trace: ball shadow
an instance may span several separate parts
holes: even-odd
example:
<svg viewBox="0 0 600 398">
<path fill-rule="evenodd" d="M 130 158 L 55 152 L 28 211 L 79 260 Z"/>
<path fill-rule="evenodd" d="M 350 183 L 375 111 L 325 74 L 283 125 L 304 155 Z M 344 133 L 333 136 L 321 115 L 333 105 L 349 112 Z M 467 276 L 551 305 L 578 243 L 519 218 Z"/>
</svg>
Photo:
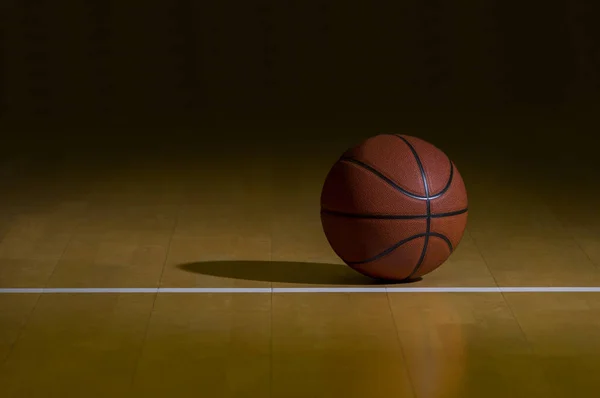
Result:
<svg viewBox="0 0 600 398">
<path fill-rule="evenodd" d="M 210 276 L 244 280 L 270 282 L 305 284 L 334 285 L 392 285 L 402 283 L 417 282 L 421 278 L 405 282 L 377 280 L 365 276 L 344 265 L 338 264 L 299 262 L 273 261 L 216 261 L 185 263 L 177 267 L 188 272 Z"/>
</svg>

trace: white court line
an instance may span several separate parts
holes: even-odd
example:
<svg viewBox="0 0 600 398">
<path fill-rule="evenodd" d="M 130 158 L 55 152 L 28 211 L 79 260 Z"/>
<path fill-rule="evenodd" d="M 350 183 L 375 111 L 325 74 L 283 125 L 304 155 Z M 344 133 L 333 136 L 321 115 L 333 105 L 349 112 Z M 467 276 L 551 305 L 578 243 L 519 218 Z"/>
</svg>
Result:
<svg viewBox="0 0 600 398">
<path fill-rule="evenodd" d="M 587 287 L 420 287 L 307 287 L 285 288 L 0 288 L 0 294 L 96 294 L 103 293 L 124 294 L 173 293 L 196 294 L 222 294 L 245 293 L 273 294 L 286 293 L 553 293 L 557 292 L 568 293 L 600 293 L 600 287 Z"/>
</svg>

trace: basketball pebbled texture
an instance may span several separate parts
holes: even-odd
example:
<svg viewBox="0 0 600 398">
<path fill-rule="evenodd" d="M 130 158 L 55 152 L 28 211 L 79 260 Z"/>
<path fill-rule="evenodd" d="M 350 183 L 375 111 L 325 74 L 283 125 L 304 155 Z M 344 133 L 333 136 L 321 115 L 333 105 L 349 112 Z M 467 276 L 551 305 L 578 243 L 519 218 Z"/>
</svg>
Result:
<svg viewBox="0 0 600 398">
<path fill-rule="evenodd" d="M 348 265 L 357 271 L 372 278 L 388 280 L 409 280 L 416 279 L 434 270 L 447 260 L 461 240 L 467 223 L 468 209 L 467 193 L 462 177 L 453 163 L 442 151 L 426 141 L 412 136 L 393 134 L 382 134 L 370 138 L 344 153 L 331 169 L 325 180 L 321 195 L 321 219 L 324 232 L 333 250 Z"/>
</svg>

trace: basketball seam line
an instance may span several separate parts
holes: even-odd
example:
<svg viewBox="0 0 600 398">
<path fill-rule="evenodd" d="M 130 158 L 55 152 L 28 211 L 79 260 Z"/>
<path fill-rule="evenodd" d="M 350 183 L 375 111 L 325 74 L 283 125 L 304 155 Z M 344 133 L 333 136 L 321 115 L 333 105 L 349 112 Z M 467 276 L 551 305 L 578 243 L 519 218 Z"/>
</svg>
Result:
<svg viewBox="0 0 600 398">
<path fill-rule="evenodd" d="M 437 193 L 429 195 L 425 197 L 420 197 L 423 199 L 434 199 L 442 196 L 450 187 L 453 180 L 454 172 L 454 165 L 450 158 L 444 153 L 443 153 L 447 160 L 450 166 L 450 171 L 448 181 L 441 191 Z M 409 147 L 415 156 L 418 163 L 421 161 L 414 149 L 402 135 L 398 134 L 384 134 L 386 135 L 393 136 L 397 138 L 401 138 Z"/>
<path fill-rule="evenodd" d="M 339 162 L 345 162 L 352 163 L 365 169 L 384 181 L 398 191 L 405 195 L 416 199 L 423 200 L 425 199 L 425 197 L 412 193 L 405 189 L 401 187 L 391 179 L 370 165 L 354 158 L 348 157 L 342 157 Z"/>
<path fill-rule="evenodd" d="M 403 141 L 409 148 L 414 156 L 419 168 L 421 175 L 425 192 L 426 198 L 426 210 L 427 214 L 426 223 L 426 229 L 422 251 L 418 261 L 412 271 L 404 280 L 408 280 L 412 278 L 414 274 L 418 272 L 424 260 L 427 251 L 431 229 L 431 202 L 428 182 L 426 174 L 422 163 L 420 158 L 418 154 L 414 148 L 409 142 L 409 141 L 400 135 L 394 135 Z"/>
<path fill-rule="evenodd" d="M 412 198 L 420 200 L 425 200 L 436 199 L 442 196 L 450 188 L 454 175 L 454 163 L 448 158 L 450 166 L 450 175 L 447 183 L 441 191 L 433 195 L 427 196 L 423 196 L 415 194 L 401 187 L 394 181 L 370 165 L 357 159 L 350 157 L 344 156 L 339 159 L 340 162 L 352 163 L 372 173 L 401 193 Z"/>
<path fill-rule="evenodd" d="M 451 253 L 454 249 L 453 246 L 449 238 L 443 234 L 434 232 L 427 233 L 429 234 L 423 233 L 414 235 L 404 239 L 396 243 L 383 251 L 372 257 L 368 259 L 359 261 L 349 261 L 345 260 L 346 264 L 353 265 L 365 264 L 376 260 L 390 253 L 401 246 L 415 239 L 428 236 L 437 237 L 445 241 L 449 248 Z"/>
<path fill-rule="evenodd" d="M 335 211 L 333 210 L 321 209 L 321 213 L 330 215 L 334 216 L 350 218 L 369 219 L 392 220 L 400 220 L 421 219 L 429 217 L 427 214 L 411 215 L 399 215 L 379 214 L 351 213 Z M 441 218 L 450 217 L 467 213 L 469 208 L 465 208 L 460 210 L 450 212 L 442 213 L 433 213 L 429 216 L 432 218 Z"/>
</svg>

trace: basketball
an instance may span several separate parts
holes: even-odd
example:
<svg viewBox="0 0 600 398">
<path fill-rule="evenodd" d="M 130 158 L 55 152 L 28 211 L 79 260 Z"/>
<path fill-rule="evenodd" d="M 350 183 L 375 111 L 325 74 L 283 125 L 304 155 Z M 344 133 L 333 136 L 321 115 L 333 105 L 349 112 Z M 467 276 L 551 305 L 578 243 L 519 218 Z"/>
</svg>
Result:
<svg viewBox="0 0 600 398">
<path fill-rule="evenodd" d="M 424 140 L 411 136 L 395 134 L 382 134 L 370 138 L 345 152 L 332 167 L 325 180 L 321 195 L 321 222 L 326 237 L 334 252 L 349 266 L 360 273 L 375 279 L 405 281 L 417 279 L 433 271 L 447 260 L 461 240 L 467 223 L 468 207 L 467 193 L 464 182 L 455 165 L 444 152 Z"/>
</svg>

